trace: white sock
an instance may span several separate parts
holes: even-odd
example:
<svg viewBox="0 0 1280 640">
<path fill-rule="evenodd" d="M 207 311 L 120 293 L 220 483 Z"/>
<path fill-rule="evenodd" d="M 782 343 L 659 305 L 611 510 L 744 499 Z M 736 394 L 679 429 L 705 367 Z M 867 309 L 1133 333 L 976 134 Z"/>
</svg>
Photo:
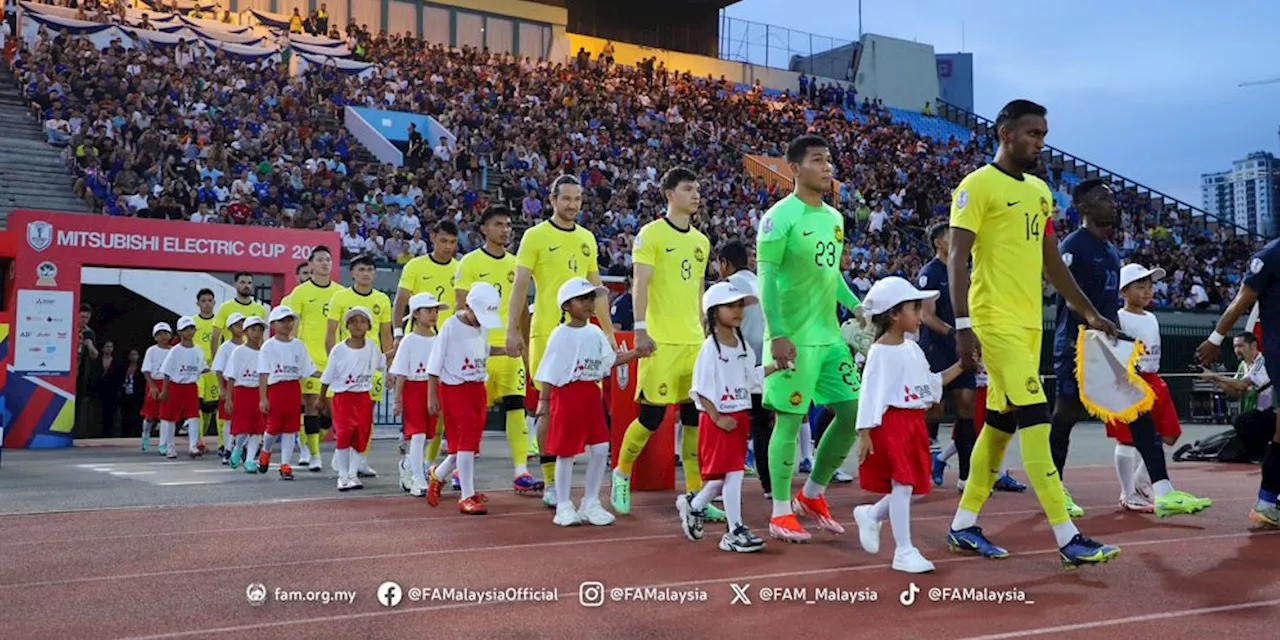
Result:
<svg viewBox="0 0 1280 640">
<path fill-rule="evenodd" d="M 977 521 L 978 516 L 977 512 L 970 511 L 962 507 L 957 509 L 956 514 L 953 519 L 951 530 L 956 531 L 960 531 L 975 526 Z"/>
<path fill-rule="evenodd" d="M 457 465 L 460 477 L 461 495 L 463 499 L 471 498 L 476 493 L 474 488 L 475 452 L 469 451 L 463 451 L 458 453 L 457 458 Z"/>
<path fill-rule="evenodd" d="M 723 490 L 724 499 L 723 504 L 726 514 L 728 531 L 732 532 L 739 526 L 743 525 L 741 505 L 742 488 L 744 477 L 744 471 L 734 471 L 726 474 Z"/>
<path fill-rule="evenodd" d="M 678 419 L 674 425 L 675 429 L 675 437 L 674 444 L 675 454 L 678 459 L 681 455 L 683 425 Z"/>
<path fill-rule="evenodd" d="M 160 436 L 162 449 L 167 452 L 173 449 L 173 440 L 175 439 L 176 429 L 175 423 L 168 421 L 161 421 Z"/>
<path fill-rule="evenodd" d="M 223 436 L 224 448 L 227 443 L 231 443 L 235 440 L 231 433 L 231 420 L 227 419 L 222 425 L 221 430 Z"/>
<path fill-rule="evenodd" d="M 772 518 L 780 517 L 793 514 L 789 497 L 785 497 L 781 500 L 776 498 L 772 500 Z M 775 487 L 775 491 L 779 488 Z"/>
<path fill-rule="evenodd" d="M 574 457 L 557 457 L 556 462 L 556 481 L 554 489 L 558 505 L 566 505 L 573 506 L 571 496 L 572 477 L 574 461 Z"/>
<path fill-rule="evenodd" d="M 358 478 L 358 473 L 361 466 L 361 454 L 353 449 L 351 449 L 348 460 L 347 469 L 347 474 L 349 478 L 354 479 Z"/>
<path fill-rule="evenodd" d="M 344 448 L 340 449 L 337 449 L 334 454 L 334 461 L 339 473 L 339 477 L 347 477 L 347 472 L 351 451 L 349 448 Z"/>
<path fill-rule="evenodd" d="M 245 446 L 248 440 L 249 436 L 246 434 L 241 434 L 234 436 L 234 443 L 233 448 L 237 449 L 241 448 Z"/>
<path fill-rule="evenodd" d="M 910 503 L 913 489 L 912 485 L 903 485 L 893 481 L 891 494 L 888 496 L 890 523 L 897 550 L 909 549 L 913 547 L 910 534 Z"/>
<path fill-rule="evenodd" d="M 1066 546 L 1079 532 L 1075 525 L 1070 519 L 1065 522 L 1057 525 L 1053 525 L 1053 532 L 1059 548 Z"/>
<path fill-rule="evenodd" d="M 883 522 L 888 520 L 890 515 L 890 496 L 886 495 L 871 506 L 871 517 L 878 522 Z"/>
<path fill-rule="evenodd" d="M 1135 454 L 1137 461 L 1137 465 L 1133 476 L 1134 486 L 1150 486 L 1152 483 L 1144 460 L 1139 456 Z"/>
<path fill-rule="evenodd" d="M 248 437 L 247 443 L 246 460 L 253 460 L 256 465 L 256 460 L 259 452 L 261 435 L 252 435 Z"/>
<path fill-rule="evenodd" d="M 435 474 L 436 478 L 442 482 L 448 482 L 451 474 L 455 466 L 457 458 L 456 454 L 448 454 L 445 458 L 436 468 Z"/>
<path fill-rule="evenodd" d="M 1001 468 L 1001 475 L 1005 475 L 1009 473 L 1010 463 L 1014 455 L 1013 448 L 1009 446 L 1006 446 Z"/>
<path fill-rule="evenodd" d="M 1136 468 L 1140 459 L 1135 447 L 1118 443 L 1115 448 L 1114 460 L 1118 479 L 1121 486 L 1122 496 L 1126 498 L 1134 494 L 1134 484 Z"/>
<path fill-rule="evenodd" d="M 518 478 L 525 475 L 529 473 L 528 469 L 526 464 L 522 464 L 515 466 L 514 477 Z"/>
<path fill-rule="evenodd" d="M 939 456 L 939 459 L 945 462 L 955 455 L 956 455 L 957 451 L 954 441 L 949 443 L 942 451 Z"/>
<path fill-rule="evenodd" d="M 413 474 L 414 481 L 425 484 L 425 467 L 424 469 L 426 434 L 415 434 L 410 438 L 409 457 L 410 468 Z"/>
<path fill-rule="evenodd" d="M 198 445 L 203 443 L 203 425 L 199 418 L 191 418 L 186 421 L 186 425 L 188 429 L 189 443 L 189 451 L 198 451 Z"/>
<path fill-rule="evenodd" d="M 704 482 L 703 488 L 693 499 L 691 503 L 692 510 L 701 511 L 718 495 L 719 495 L 724 484 L 724 480 L 713 480 Z"/>
<path fill-rule="evenodd" d="M 367 450 L 366 453 L 357 453 L 359 460 L 359 469 L 368 469 L 367 454 Z"/>
<path fill-rule="evenodd" d="M 582 501 L 584 505 L 599 501 L 605 475 L 608 470 L 609 454 L 609 442 L 593 444 L 588 447 L 589 457 L 586 472 L 586 492 Z"/>
<path fill-rule="evenodd" d="M 296 440 L 296 435 L 291 436 L 286 434 L 281 443 L 282 453 L 281 464 L 291 464 L 294 447 Z"/>
<path fill-rule="evenodd" d="M 815 499 L 822 496 L 825 491 L 826 487 L 823 486 L 816 483 L 811 479 L 806 479 L 802 489 L 803 496 L 810 499 Z"/>
<path fill-rule="evenodd" d="M 272 451 L 278 436 L 268 433 L 264 435 L 263 451 L 270 453 Z"/>
<path fill-rule="evenodd" d="M 1153 485 L 1153 490 L 1156 498 L 1158 499 L 1174 491 L 1174 489 L 1170 481 L 1166 479 L 1166 480 L 1157 481 Z"/>
<path fill-rule="evenodd" d="M 799 461 L 812 460 L 814 452 L 814 446 L 811 426 L 807 418 L 802 421 L 799 440 L 800 454 Z"/>
</svg>

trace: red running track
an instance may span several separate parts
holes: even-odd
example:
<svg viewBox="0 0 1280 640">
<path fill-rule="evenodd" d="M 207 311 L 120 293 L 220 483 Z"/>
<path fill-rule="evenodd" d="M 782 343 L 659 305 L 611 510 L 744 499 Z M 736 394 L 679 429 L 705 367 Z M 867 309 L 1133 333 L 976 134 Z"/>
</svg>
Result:
<svg viewBox="0 0 1280 640">
<path fill-rule="evenodd" d="M 891 532 L 883 531 L 881 554 L 872 558 L 860 549 L 849 509 L 874 497 L 848 485 L 831 489 L 831 505 L 850 531 L 842 537 L 818 533 L 809 545 L 788 545 L 774 541 L 760 554 L 735 555 L 717 550 L 715 524 L 700 544 L 682 538 L 669 494 L 636 494 L 634 512 L 610 527 L 558 528 L 536 499 L 493 493 L 490 517 L 462 516 L 445 504 L 435 510 L 409 497 L 328 500 L 291 503 L 112 510 L 0 517 L 0 625 L 7 638 L 263 637 L 300 634 L 310 638 L 402 638 L 418 631 L 437 637 L 608 637 L 682 638 L 799 629 L 814 637 L 920 638 L 1091 637 L 1138 632 L 1165 640 L 1227 634 L 1272 635 L 1280 613 L 1280 535 L 1247 531 L 1246 516 L 1256 484 L 1256 468 L 1176 464 L 1174 479 L 1181 488 L 1217 500 L 1205 514 L 1165 519 L 1117 511 L 1114 472 L 1105 468 L 1073 469 L 1069 485 L 1088 515 L 1077 522 L 1087 535 L 1123 546 L 1123 555 L 1110 565 L 1066 573 L 1059 564 L 1049 528 L 1033 495 L 995 494 L 980 519 L 990 537 L 1015 555 L 1001 562 L 951 554 L 943 543 L 957 500 L 953 489 L 940 490 L 913 505 L 913 541 L 938 567 L 931 575 L 911 576 L 891 571 Z M 390 580 L 403 587 L 558 589 L 558 602 L 455 602 L 404 599 L 392 609 L 378 603 L 377 587 Z M 582 581 L 600 581 L 609 590 L 640 586 L 696 599 L 685 602 L 607 602 L 600 608 L 581 606 L 578 589 Z M 981 588 L 1034 602 L 929 601 L 934 588 Z M 355 603 L 284 602 L 274 599 L 276 591 L 355 591 Z M 769 508 L 750 484 L 744 515 L 762 533 Z M 267 603 L 250 607 L 244 591 L 251 582 L 267 586 Z M 831 602 L 820 598 L 838 592 L 877 596 L 875 601 Z M 911 606 L 901 604 L 900 595 L 913 582 L 920 590 Z M 733 583 L 742 587 L 752 605 L 733 604 Z"/>
</svg>

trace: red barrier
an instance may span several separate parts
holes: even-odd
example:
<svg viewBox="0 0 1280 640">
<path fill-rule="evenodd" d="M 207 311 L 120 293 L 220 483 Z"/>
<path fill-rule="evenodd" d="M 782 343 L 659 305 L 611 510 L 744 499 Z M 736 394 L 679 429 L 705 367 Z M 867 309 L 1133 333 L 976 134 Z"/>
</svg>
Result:
<svg viewBox="0 0 1280 640">
<path fill-rule="evenodd" d="M 675 424 L 678 417 L 678 408 L 673 406 L 668 412 L 659 430 L 653 434 L 635 465 L 632 474 L 632 490 L 637 491 L 671 491 L 675 489 Z M 608 392 L 611 423 L 611 466 L 616 467 L 624 436 L 628 426 L 638 415 L 638 404 L 635 400 L 635 387 L 637 376 L 637 361 L 633 361 L 624 366 L 616 367 L 610 379 Z M 616 332 L 614 337 L 624 350 L 634 347 L 633 332 Z"/>
</svg>

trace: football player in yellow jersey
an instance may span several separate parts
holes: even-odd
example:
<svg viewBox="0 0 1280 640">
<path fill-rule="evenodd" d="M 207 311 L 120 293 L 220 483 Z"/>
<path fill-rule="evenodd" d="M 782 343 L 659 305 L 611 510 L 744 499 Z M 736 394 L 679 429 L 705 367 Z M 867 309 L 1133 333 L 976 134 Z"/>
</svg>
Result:
<svg viewBox="0 0 1280 640">
<path fill-rule="evenodd" d="M 229 458 L 229 453 L 225 447 L 225 440 L 223 430 L 217 427 L 217 407 L 220 393 L 216 374 L 209 370 L 198 379 L 198 390 L 200 401 L 200 422 L 201 436 L 206 435 L 211 426 L 215 427 L 219 449 L 219 457 L 226 464 Z M 197 296 L 198 314 L 193 319 L 197 328 L 193 343 L 204 351 L 207 366 L 212 364 L 212 339 L 215 316 L 214 312 L 215 294 L 211 289 L 205 288 L 198 291 Z"/>
<path fill-rule="evenodd" d="M 617 514 L 630 514 L 630 478 L 633 467 L 652 434 L 660 427 L 670 406 L 679 404 L 682 429 L 680 449 L 687 489 L 696 493 L 703 486 L 697 457 L 698 413 L 690 397 L 694 364 L 705 338 L 700 308 L 710 247 L 709 239 L 691 224 L 700 204 L 699 184 L 695 172 L 679 166 L 664 173 L 660 185 L 667 202 L 666 216 L 643 226 L 636 237 L 633 250 L 634 280 L 633 298 L 637 353 L 644 357 L 639 362 L 636 397 L 640 404 L 638 417 L 628 426 L 618 456 L 618 466 L 613 470 L 611 502 Z M 723 520 L 725 514 L 709 504 L 706 511 L 707 520 Z"/>
<path fill-rule="evenodd" d="M 325 354 L 329 353 L 338 342 L 346 340 L 348 336 L 343 320 L 346 312 L 355 307 L 363 307 L 373 314 L 373 328 L 366 337 L 390 359 L 394 353 L 391 301 L 386 294 L 373 288 L 376 272 L 374 257 L 366 254 L 353 259 L 350 267 L 353 283 L 352 287 L 339 289 L 330 299 L 325 344 Z M 383 399 L 385 392 L 384 375 L 380 372 L 375 372 L 371 397 L 375 405 Z M 354 454 L 362 456 L 358 476 L 363 477 L 376 477 L 376 472 L 367 464 L 367 454 Z M 372 442 L 372 431 L 369 437 Z"/>
<path fill-rule="evenodd" d="M 454 290 L 459 264 L 456 256 L 458 245 L 458 227 L 451 221 L 445 220 L 437 223 L 429 235 L 432 247 L 430 254 L 413 258 L 403 267 L 392 312 L 392 318 L 403 318 L 408 314 L 406 309 L 410 298 L 418 293 L 431 293 L 438 300 L 447 301 L 449 293 Z M 443 326 L 444 321 L 456 310 L 451 308 L 440 310 L 436 326 Z M 396 325 L 394 333 L 397 340 L 402 337 L 407 329 Z"/>
<path fill-rule="evenodd" d="M 1019 431 L 1025 471 L 1052 526 L 1063 564 L 1069 568 L 1110 561 L 1121 549 L 1086 538 L 1076 528 L 1068 515 L 1061 481 L 1050 453 L 1050 412 L 1039 380 L 1043 305 L 1042 280 L 1045 276 L 1090 326 L 1116 337 L 1118 328 L 1102 316 L 1083 293 L 1060 255 L 1051 219 L 1052 193 L 1043 181 L 1030 173 L 1039 162 L 1048 128 L 1045 108 L 1027 100 L 1015 100 L 1004 107 L 995 121 L 999 144 L 994 162 L 967 175 L 955 190 L 951 214 L 951 251 L 947 260 L 959 358 L 966 370 L 973 370 L 980 355 L 989 375 L 985 423 L 971 455 L 970 476 L 948 536 L 950 548 L 993 558 L 1007 557 L 1008 551 L 991 543 L 976 525 L 980 510 L 991 493 L 1005 451 L 1015 432 Z M 972 255 L 972 277 L 968 266 Z"/>
<path fill-rule="evenodd" d="M 325 348 L 328 329 L 329 308 L 332 298 L 342 287 L 331 280 L 333 262 L 330 248 L 321 244 L 312 250 L 308 262 L 298 266 L 301 283 L 281 302 L 298 314 L 296 337 L 301 340 L 319 371 L 323 372 L 329 352 Z M 307 466 L 310 472 L 320 472 L 322 468 L 320 445 L 324 433 L 328 428 L 328 418 L 322 415 L 323 403 L 319 394 L 321 385 L 318 378 L 310 377 L 302 379 L 304 410 L 299 466 Z"/>
<path fill-rule="evenodd" d="M 527 469 L 528 425 L 525 421 L 524 401 L 526 392 L 526 372 L 523 357 L 490 356 L 487 361 L 487 396 L 491 405 L 500 405 L 505 414 L 505 430 L 514 468 L 513 490 L 518 494 L 543 492 L 544 482 L 534 479 Z M 500 294 L 500 307 L 507 307 L 516 275 L 516 257 L 505 249 L 511 238 L 511 210 L 504 206 L 496 205 L 488 208 L 482 215 L 479 228 L 485 240 L 485 245 L 469 253 L 460 261 L 456 281 L 457 308 L 465 308 L 466 298 L 474 282 L 485 282 L 493 285 Z M 492 346 L 505 347 L 505 333 L 500 330 L 491 330 L 489 340 Z"/>
<path fill-rule="evenodd" d="M 233 285 L 236 290 L 235 298 L 225 301 L 219 306 L 214 319 L 210 348 L 215 354 L 221 341 L 222 328 L 226 326 L 226 321 L 231 313 L 241 313 L 245 318 L 256 317 L 267 319 L 267 308 L 253 297 L 254 285 L 254 277 L 252 273 L 246 272 L 239 272 L 234 275 Z"/>
<path fill-rule="evenodd" d="M 549 199 L 553 213 L 549 219 L 525 231 L 519 246 L 515 281 L 511 290 L 506 328 L 506 348 L 508 356 L 527 355 L 528 371 L 537 371 L 552 330 L 561 323 L 562 312 L 556 300 L 559 288 L 572 277 L 584 277 L 594 285 L 602 286 L 598 271 L 598 249 L 594 234 L 575 223 L 582 206 L 582 188 L 578 179 L 570 175 L 561 175 L 551 184 Z M 542 455 L 540 461 L 545 482 L 543 501 L 548 507 L 555 508 L 555 457 Z M 595 306 L 596 317 L 610 344 L 616 348 L 607 296 L 601 295 Z M 534 305 L 527 346 L 521 334 L 522 318 L 527 312 L 529 286 L 532 281 L 535 287 Z M 545 443 L 547 416 L 538 416 L 537 432 L 540 445 Z"/>
</svg>

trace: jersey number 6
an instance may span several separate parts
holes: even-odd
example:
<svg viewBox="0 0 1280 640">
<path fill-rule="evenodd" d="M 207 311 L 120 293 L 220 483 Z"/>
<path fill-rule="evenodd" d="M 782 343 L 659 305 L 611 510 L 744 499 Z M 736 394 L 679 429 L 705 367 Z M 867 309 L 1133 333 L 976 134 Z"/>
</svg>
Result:
<svg viewBox="0 0 1280 640">
<path fill-rule="evenodd" d="M 830 267 L 835 266 L 837 257 L 837 244 L 834 242 L 824 242 L 820 241 L 816 243 L 816 250 L 814 260 L 816 266 L 823 267 L 823 266 Z"/>
</svg>

